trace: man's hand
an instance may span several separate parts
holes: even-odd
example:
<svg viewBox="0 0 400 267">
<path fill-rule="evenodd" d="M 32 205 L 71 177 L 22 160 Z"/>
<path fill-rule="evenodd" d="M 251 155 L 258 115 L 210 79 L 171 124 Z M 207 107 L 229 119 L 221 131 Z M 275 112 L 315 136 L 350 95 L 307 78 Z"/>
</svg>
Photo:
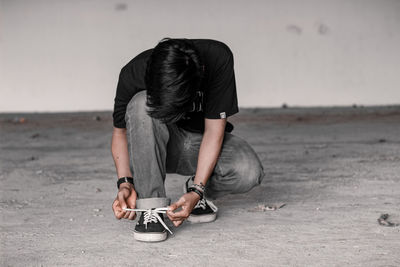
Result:
<svg viewBox="0 0 400 267">
<path fill-rule="evenodd" d="M 188 218 L 191 212 L 196 205 L 200 199 L 200 197 L 197 193 L 191 192 L 184 194 L 178 201 L 170 205 L 166 214 L 176 227 L 177 227 L 182 224 L 185 219 Z M 177 212 L 172 212 L 179 208 L 183 209 Z"/>
<path fill-rule="evenodd" d="M 127 208 L 134 209 L 136 205 L 137 194 L 132 184 L 126 183 L 122 183 L 120 186 L 119 191 L 117 194 L 117 196 L 112 205 L 112 208 L 114 212 L 116 218 L 119 219 L 123 218 L 131 220 L 135 219 L 136 215 L 137 214 L 133 211 L 126 211 L 122 209 Z"/>
</svg>

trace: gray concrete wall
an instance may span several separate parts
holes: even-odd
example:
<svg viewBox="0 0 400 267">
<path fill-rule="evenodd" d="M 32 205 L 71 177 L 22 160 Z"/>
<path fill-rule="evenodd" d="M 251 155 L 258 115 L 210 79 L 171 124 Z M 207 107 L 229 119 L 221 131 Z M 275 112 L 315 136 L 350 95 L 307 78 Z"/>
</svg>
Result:
<svg viewBox="0 0 400 267">
<path fill-rule="evenodd" d="M 142 50 L 152 47 L 164 37 L 208 38 L 221 40 L 230 46 L 234 53 L 239 105 L 245 107 L 256 106 L 269 107 L 283 104 L 306 106 L 347 105 L 354 103 L 367 105 L 400 103 L 400 1 L 311 0 L 261 1 L 206 0 L 200 1 L 175 0 L 163 1 L 126 1 L 40 0 L 34 1 L 0 0 L 0 112 L 21 111 L 67 111 L 112 109 L 117 79 L 120 68 Z"/>
</svg>

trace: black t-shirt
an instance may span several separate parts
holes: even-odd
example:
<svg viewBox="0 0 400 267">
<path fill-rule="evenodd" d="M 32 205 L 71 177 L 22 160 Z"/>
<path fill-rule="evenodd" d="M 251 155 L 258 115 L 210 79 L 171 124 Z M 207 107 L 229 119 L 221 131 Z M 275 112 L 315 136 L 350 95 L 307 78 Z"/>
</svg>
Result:
<svg viewBox="0 0 400 267">
<path fill-rule="evenodd" d="M 203 92 L 203 104 L 202 111 L 198 112 L 188 112 L 184 118 L 177 122 L 177 125 L 190 131 L 197 132 L 204 132 L 204 118 L 213 119 L 217 119 L 226 118 L 238 112 L 238 105 L 234 69 L 234 61 L 232 52 L 227 45 L 219 41 L 208 39 L 189 39 L 193 44 L 199 53 L 205 68 L 204 78 L 201 84 L 201 89 Z M 132 97 L 139 91 L 146 90 L 145 81 L 145 74 L 147 65 L 147 61 L 153 50 L 152 48 L 141 53 L 134 58 L 125 66 L 121 70 L 117 87 L 113 116 L 113 123 L 116 128 L 126 128 L 125 115 L 127 106 Z M 226 127 L 226 131 L 230 132 L 234 127 L 228 122 Z"/>
</svg>

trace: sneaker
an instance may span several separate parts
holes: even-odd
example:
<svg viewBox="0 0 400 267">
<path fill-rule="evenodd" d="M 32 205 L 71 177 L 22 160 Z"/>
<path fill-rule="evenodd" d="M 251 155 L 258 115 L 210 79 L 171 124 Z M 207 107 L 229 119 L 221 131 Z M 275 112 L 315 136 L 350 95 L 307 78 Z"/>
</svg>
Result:
<svg viewBox="0 0 400 267">
<path fill-rule="evenodd" d="M 212 222 L 216 220 L 218 208 L 209 200 L 208 200 L 204 198 L 200 200 L 192 211 L 190 215 L 187 219 L 189 222 L 194 223 L 199 223 Z"/>
<path fill-rule="evenodd" d="M 200 199 L 192 211 L 190 215 L 186 220 L 192 223 L 199 223 L 212 222 L 216 220 L 218 208 L 209 200 L 204 197 L 202 198 L 204 199 Z M 187 193 L 187 191 L 191 183 L 193 183 L 194 177 L 195 176 L 193 176 L 188 179 L 184 185 L 184 193 Z"/>
<path fill-rule="evenodd" d="M 162 213 L 166 212 L 167 208 L 159 208 L 155 209 L 150 209 L 146 210 L 140 209 L 135 209 L 135 211 L 142 211 L 141 215 L 135 227 L 134 234 L 134 238 L 139 241 L 150 242 L 157 242 L 166 240 L 167 236 L 167 231 L 173 234 L 167 226 L 164 221 L 164 217 Z M 161 213 L 161 215 L 158 214 Z"/>
</svg>

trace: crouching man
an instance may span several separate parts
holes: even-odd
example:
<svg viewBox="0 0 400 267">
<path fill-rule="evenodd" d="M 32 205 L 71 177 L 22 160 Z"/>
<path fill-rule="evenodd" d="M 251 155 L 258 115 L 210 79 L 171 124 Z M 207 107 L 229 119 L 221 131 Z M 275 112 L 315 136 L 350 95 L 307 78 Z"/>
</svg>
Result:
<svg viewBox="0 0 400 267">
<path fill-rule="evenodd" d="M 116 93 L 113 117 L 112 153 L 118 177 L 118 192 L 112 206 L 117 219 L 135 219 L 137 210 L 141 212 L 134 233 L 134 238 L 141 241 L 161 241 L 166 240 L 168 228 L 164 221 L 165 213 L 177 228 L 185 220 L 195 223 L 202 222 L 210 222 L 215 220 L 218 209 L 209 199 L 227 194 L 244 193 L 260 183 L 264 176 L 263 167 L 257 155 L 247 142 L 231 133 L 233 125 L 226 119 L 239 111 L 236 90 L 233 55 L 228 46 L 219 41 L 207 39 L 178 39 L 164 38 L 153 48 L 140 53 L 121 69 Z M 187 176 L 186 181 L 182 181 L 184 192 L 177 202 L 171 204 L 166 196 L 164 184 L 166 173 L 176 173 Z"/>
</svg>

